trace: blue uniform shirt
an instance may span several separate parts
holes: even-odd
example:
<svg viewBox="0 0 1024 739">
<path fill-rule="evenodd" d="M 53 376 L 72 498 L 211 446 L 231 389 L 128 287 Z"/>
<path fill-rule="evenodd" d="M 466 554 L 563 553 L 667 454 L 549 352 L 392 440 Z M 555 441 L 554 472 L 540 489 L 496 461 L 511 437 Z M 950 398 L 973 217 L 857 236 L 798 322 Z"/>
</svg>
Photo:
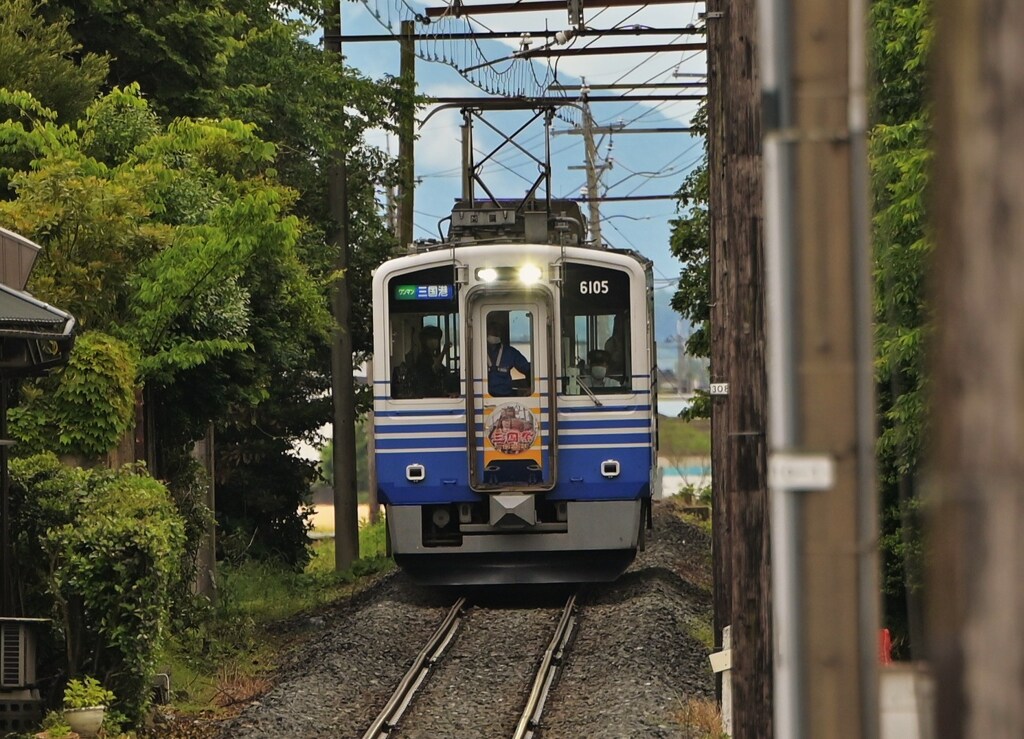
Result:
<svg viewBox="0 0 1024 739">
<path fill-rule="evenodd" d="M 488 347 L 488 393 L 493 396 L 509 396 L 513 394 L 513 389 L 511 369 L 514 368 L 526 375 L 530 376 L 530 364 L 523 354 L 513 347 L 501 344 Z"/>
</svg>

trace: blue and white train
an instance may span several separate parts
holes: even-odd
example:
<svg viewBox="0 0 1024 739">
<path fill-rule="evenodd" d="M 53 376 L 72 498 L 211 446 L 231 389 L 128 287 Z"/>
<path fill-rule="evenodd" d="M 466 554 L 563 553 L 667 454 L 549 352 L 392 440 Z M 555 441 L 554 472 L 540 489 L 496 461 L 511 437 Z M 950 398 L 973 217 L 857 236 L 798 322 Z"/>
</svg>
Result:
<svg viewBox="0 0 1024 739">
<path fill-rule="evenodd" d="M 374 275 L 374 441 L 378 497 L 385 507 L 390 548 L 397 563 L 420 582 L 451 585 L 597 581 L 615 579 L 632 561 L 649 525 L 653 472 L 656 466 L 655 362 L 650 261 L 635 252 L 586 246 L 583 215 L 574 201 L 492 201 L 456 204 L 445 242 L 411 247 L 409 254 L 383 263 Z"/>
</svg>

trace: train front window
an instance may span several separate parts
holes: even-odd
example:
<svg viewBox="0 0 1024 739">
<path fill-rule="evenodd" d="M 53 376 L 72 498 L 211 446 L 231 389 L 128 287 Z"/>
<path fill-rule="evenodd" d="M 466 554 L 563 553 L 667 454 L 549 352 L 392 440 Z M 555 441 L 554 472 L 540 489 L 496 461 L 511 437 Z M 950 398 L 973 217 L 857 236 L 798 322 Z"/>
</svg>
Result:
<svg viewBox="0 0 1024 739">
<path fill-rule="evenodd" d="M 517 395 L 528 396 L 532 394 L 533 382 L 532 364 L 533 360 L 534 324 L 533 313 L 523 310 L 493 310 L 486 314 L 487 368 L 487 393 L 493 397 Z"/>
<path fill-rule="evenodd" d="M 460 393 L 459 321 L 457 291 L 452 267 L 445 266 L 394 276 L 388 283 L 390 340 L 390 398 L 399 399 L 458 397 Z"/>
<path fill-rule="evenodd" d="M 629 315 L 629 282 L 627 273 L 615 269 L 571 263 L 566 266 L 562 297 L 561 322 L 561 393 L 568 395 L 586 394 L 584 386 L 595 394 L 611 394 L 632 391 Z"/>
</svg>

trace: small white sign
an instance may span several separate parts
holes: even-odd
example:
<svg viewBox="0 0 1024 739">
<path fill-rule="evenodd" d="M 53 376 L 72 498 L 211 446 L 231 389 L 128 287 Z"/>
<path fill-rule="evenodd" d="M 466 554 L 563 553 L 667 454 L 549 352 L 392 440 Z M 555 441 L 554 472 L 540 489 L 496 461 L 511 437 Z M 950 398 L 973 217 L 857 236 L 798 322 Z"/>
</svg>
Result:
<svg viewBox="0 0 1024 739">
<path fill-rule="evenodd" d="M 731 669 L 732 649 L 724 649 L 721 651 L 709 654 L 709 659 L 713 673 L 720 673 Z"/>
<path fill-rule="evenodd" d="M 717 395 L 726 396 L 729 394 L 729 383 L 710 383 L 710 394 L 713 396 Z"/>
<path fill-rule="evenodd" d="M 768 461 L 768 484 L 770 488 L 794 490 L 827 490 L 833 488 L 835 483 L 835 469 L 834 460 L 827 455 L 795 454 L 778 453 L 771 455 Z"/>
</svg>

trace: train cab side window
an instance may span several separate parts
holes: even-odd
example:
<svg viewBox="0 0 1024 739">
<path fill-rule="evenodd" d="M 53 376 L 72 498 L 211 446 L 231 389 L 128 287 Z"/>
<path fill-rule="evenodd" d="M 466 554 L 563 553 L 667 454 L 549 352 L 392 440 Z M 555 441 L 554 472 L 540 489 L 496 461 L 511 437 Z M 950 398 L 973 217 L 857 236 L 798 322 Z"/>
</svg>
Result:
<svg viewBox="0 0 1024 739">
<path fill-rule="evenodd" d="M 459 321 L 457 291 L 451 267 L 439 267 L 396 276 L 389 281 L 390 375 L 390 397 L 396 399 L 449 398 L 460 397 Z"/>
<path fill-rule="evenodd" d="M 568 395 L 581 395 L 586 393 L 585 387 L 595 394 L 612 394 L 632 391 L 629 315 L 629 282 L 627 273 L 614 269 L 571 263 L 566 266 L 562 301 L 561 385 L 561 393 Z"/>
</svg>

